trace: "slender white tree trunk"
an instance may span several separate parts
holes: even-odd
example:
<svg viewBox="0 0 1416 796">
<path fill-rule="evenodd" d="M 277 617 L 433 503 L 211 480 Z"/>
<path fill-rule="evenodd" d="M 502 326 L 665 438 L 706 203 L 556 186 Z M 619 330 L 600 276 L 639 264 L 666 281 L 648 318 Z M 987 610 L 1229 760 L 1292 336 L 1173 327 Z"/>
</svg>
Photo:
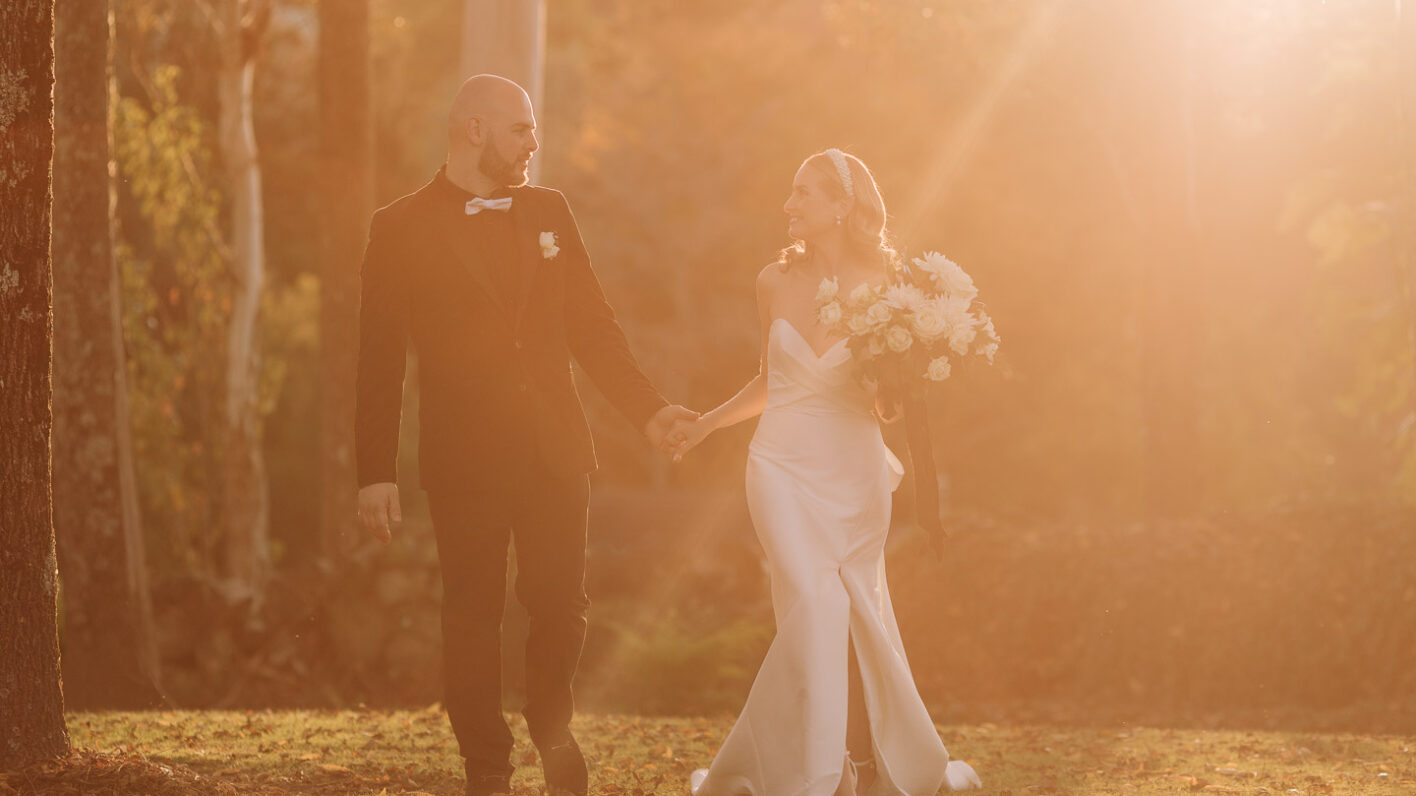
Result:
<svg viewBox="0 0 1416 796">
<path fill-rule="evenodd" d="M 259 380 L 261 357 L 259 321 L 265 276 L 265 263 L 261 175 L 254 130 L 252 107 L 257 45 L 269 18 L 270 8 L 268 2 L 223 0 L 217 21 L 222 49 L 218 82 L 220 148 L 229 190 L 233 286 L 227 350 L 222 518 L 225 525 L 225 573 L 236 594 L 259 599 L 271 570 L 268 530 L 269 501 L 262 450 Z"/>
<path fill-rule="evenodd" d="M 498 74 L 519 83 L 530 96 L 534 107 L 539 111 L 544 87 L 544 62 L 546 7 L 545 0 L 465 0 L 461 66 L 463 78 L 482 73 Z M 539 156 L 533 159 L 530 180 L 535 183 L 539 174 Z"/>
</svg>

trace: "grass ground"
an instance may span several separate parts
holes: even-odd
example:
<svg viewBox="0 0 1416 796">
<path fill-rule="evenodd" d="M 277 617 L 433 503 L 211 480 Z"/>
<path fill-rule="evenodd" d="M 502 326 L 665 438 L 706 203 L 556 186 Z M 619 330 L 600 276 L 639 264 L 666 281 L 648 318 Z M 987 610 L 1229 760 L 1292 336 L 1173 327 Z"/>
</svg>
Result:
<svg viewBox="0 0 1416 796">
<path fill-rule="evenodd" d="M 291 794 L 461 794 L 462 772 L 445 714 L 436 707 L 420 711 L 75 713 L 67 718 L 76 753 L 71 758 L 0 776 L 0 794 Z M 1366 735 L 1129 728 L 1111 729 L 984 725 L 940 727 L 952 755 L 974 765 L 991 794 L 1074 793 L 1391 794 L 1416 792 L 1416 738 Z M 659 718 L 599 715 L 579 717 L 576 730 L 591 762 L 592 792 L 609 796 L 686 793 L 689 772 L 705 765 L 730 726 L 730 718 Z M 520 796 L 539 793 L 542 779 L 523 724 L 516 724 L 518 773 L 512 782 Z"/>
</svg>

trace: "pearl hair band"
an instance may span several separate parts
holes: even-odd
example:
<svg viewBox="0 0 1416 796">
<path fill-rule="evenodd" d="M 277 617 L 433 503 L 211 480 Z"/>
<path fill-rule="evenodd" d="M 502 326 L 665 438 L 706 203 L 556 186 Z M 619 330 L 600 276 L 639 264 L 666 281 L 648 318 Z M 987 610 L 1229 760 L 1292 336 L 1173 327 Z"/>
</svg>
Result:
<svg viewBox="0 0 1416 796">
<path fill-rule="evenodd" d="M 853 181 L 844 153 L 840 150 L 836 148 L 830 148 L 825 152 L 833 163 L 837 171 L 838 175 L 846 194 L 850 198 L 854 198 Z"/>
</svg>

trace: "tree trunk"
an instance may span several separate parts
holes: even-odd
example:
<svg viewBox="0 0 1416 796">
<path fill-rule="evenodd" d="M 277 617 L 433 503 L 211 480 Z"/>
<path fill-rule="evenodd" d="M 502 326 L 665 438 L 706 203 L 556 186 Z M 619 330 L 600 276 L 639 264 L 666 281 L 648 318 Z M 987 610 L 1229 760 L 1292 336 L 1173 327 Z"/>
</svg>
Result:
<svg viewBox="0 0 1416 796">
<path fill-rule="evenodd" d="M 359 536 L 354 526 L 356 477 L 352 446 L 359 290 L 359 269 L 373 202 L 373 129 L 371 119 L 369 68 L 369 12 L 367 0 L 321 0 L 320 7 L 319 77 L 322 167 L 321 370 L 321 426 L 320 463 L 322 543 L 326 556 L 339 556 L 345 541 Z"/>
<path fill-rule="evenodd" d="M 1408 384 L 1406 406 L 1408 423 L 1416 424 L 1416 15 L 1396 0 L 1394 34 L 1396 47 L 1392 48 L 1402 60 L 1396 90 L 1400 124 L 1398 160 L 1403 175 L 1398 187 L 1397 260 L 1406 312 L 1406 333 L 1408 353 Z M 1409 471 L 1416 471 L 1416 425 L 1407 427 L 1405 449 L 1402 454 Z"/>
<path fill-rule="evenodd" d="M 0 770 L 16 769 L 32 761 L 63 755 L 69 750 L 60 677 L 57 625 L 57 569 L 52 517 L 51 468 L 52 388 L 51 265 L 50 261 L 51 159 L 53 152 L 53 0 L 5 0 L 0 10 L 0 193 L 0 391 L 0 563 Z"/>
<path fill-rule="evenodd" d="M 544 0 L 468 0 L 465 4 L 461 64 L 463 78 L 482 73 L 498 74 L 519 83 L 530 96 L 534 108 L 539 110 L 544 88 L 544 64 L 546 8 Z M 539 158 L 533 158 L 529 180 L 535 183 L 539 173 Z"/>
<path fill-rule="evenodd" d="M 264 284 L 264 242 L 261 174 L 254 133 L 252 103 L 257 46 L 271 14 L 268 2 L 223 0 L 217 22 L 221 52 L 218 78 L 219 134 L 222 161 L 227 180 L 234 284 L 228 330 L 221 519 L 224 526 L 225 572 L 231 595 L 259 601 L 272 569 L 268 533 L 269 498 L 263 458 L 259 385 L 260 363 L 259 316 Z"/>
<path fill-rule="evenodd" d="M 55 36 L 54 271 L 54 523 L 62 574 L 64 625 L 61 641 L 67 703 L 76 708 L 140 708 L 158 703 L 158 662 L 133 465 L 119 299 L 120 288 L 113 250 L 115 198 L 111 176 L 111 11 L 107 0 L 56 4 Z"/>
</svg>

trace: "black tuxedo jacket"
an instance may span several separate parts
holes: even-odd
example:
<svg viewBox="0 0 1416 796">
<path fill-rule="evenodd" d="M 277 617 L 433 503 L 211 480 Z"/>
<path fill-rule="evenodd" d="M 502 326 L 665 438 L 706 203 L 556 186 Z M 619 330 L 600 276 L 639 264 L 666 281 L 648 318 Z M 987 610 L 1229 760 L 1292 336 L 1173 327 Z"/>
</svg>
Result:
<svg viewBox="0 0 1416 796">
<path fill-rule="evenodd" d="M 374 213 L 362 270 L 355 432 L 358 485 L 395 481 L 407 343 L 411 340 L 417 355 L 420 392 L 419 468 L 422 486 L 429 491 L 503 480 L 534 455 L 556 472 L 582 475 L 597 467 L 591 436 L 572 376 L 572 356 L 613 404 L 640 430 L 666 402 L 642 372 L 601 289 L 568 204 L 559 191 L 535 186 L 512 188 L 517 295 L 502 295 L 489 269 L 507 264 L 488 263 L 476 246 L 467 245 L 464 207 L 439 178 Z M 546 232 L 555 234 L 555 255 L 540 242 Z"/>
</svg>

